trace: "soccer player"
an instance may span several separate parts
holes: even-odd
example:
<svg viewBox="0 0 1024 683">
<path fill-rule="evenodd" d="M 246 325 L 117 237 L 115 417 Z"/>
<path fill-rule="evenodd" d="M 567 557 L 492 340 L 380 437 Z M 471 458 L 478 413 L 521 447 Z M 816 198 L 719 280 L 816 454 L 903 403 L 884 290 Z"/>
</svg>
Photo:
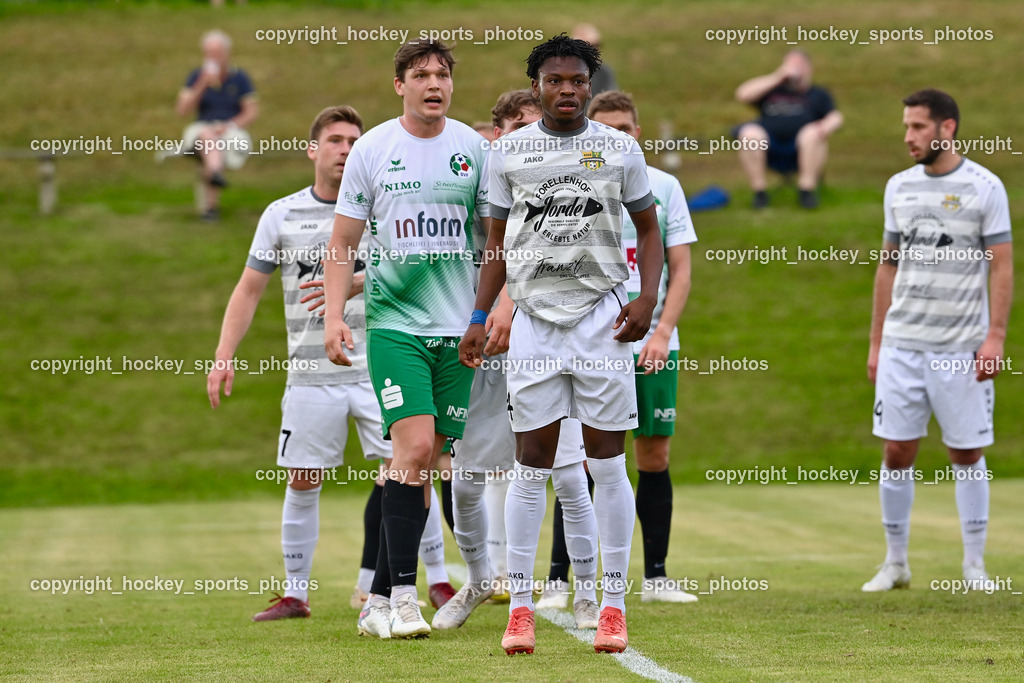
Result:
<svg viewBox="0 0 1024 683">
<path fill-rule="evenodd" d="M 282 518 L 282 545 L 287 577 L 285 595 L 253 619 L 257 621 L 309 616 L 308 587 L 319 524 L 319 500 L 326 469 L 342 465 L 349 417 L 353 416 L 366 458 L 390 458 L 392 450 L 379 434 L 380 415 L 367 373 L 363 348 L 361 274 L 349 310 L 353 327 L 359 331 L 359 345 L 350 368 L 339 368 L 329 363 L 321 347 L 323 319 L 303 305 L 317 294 L 300 298 L 307 285 L 319 286 L 322 250 L 330 234 L 339 187 L 351 146 L 362 133 L 362 119 L 351 106 L 336 106 L 321 111 L 311 125 L 308 157 L 314 162 L 315 184 L 270 204 L 261 217 L 242 276 L 228 303 L 215 356 L 216 365 L 207 376 L 208 396 L 213 408 L 219 407 L 221 386 L 226 396 L 231 396 L 234 378 L 233 356 L 245 335 L 273 271 L 280 265 L 285 297 L 289 355 L 288 383 L 282 403 L 282 427 L 278 450 L 278 465 L 290 468 Z"/>
<path fill-rule="evenodd" d="M 507 653 L 532 652 L 535 644 L 532 591 L 533 564 L 561 419 L 574 416 L 581 420 L 589 470 L 595 482 L 595 504 L 603 569 L 602 609 L 594 649 L 616 652 L 626 649 L 625 583 L 634 518 L 634 496 L 625 470 L 625 430 L 638 427 L 631 344 L 648 333 L 664 259 L 657 219 L 642 152 L 633 138 L 585 118 L 585 106 L 590 97 L 590 78 L 600 66 L 600 52 L 590 44 L 559 35 L 534 48 L 527 60 L 527 74 L 542 105 L 543 120 L 505 136 L 490 161 L 489 188 L 492 218 L 487 250 L 497 256 L 483 265 L 475 310 L 459 348 L 461 360 L 470 367 L 482 364 L 486 315 L 507 276 L 508 294 L 517 306 L 510 336 L 509 362 L 530 368 L 508 373 L 509 409 L 517 441 L 517 461 L 506 504 L 509 576 L 511 585 L 510 620 L 501 644 Z M 641 276 L 641 295 L 627 302 L 624 284 L 628 277 L 621 232 L 621 212 L 630 212 L 637 229 L 637 259 Z"/>
<path fill-rule="evenodd" d="M 645 564 L 642 600 L 681 603 L 697 601 L 697 596 L 679 590 L 674 582 L 667 579 L 665 565 L 669 542 L 673 506 L 671 481 L 668 470 L 670 437 L 674 434 L 677 395 L 679 338 L 676 327 L 690 291 L 690 244 L 697 239 L 679 180 L 661 170 L 648 166 L 647 171 L 655 201 L 666 261 L 659 287 L 658 300 L 647 335 L 633 345 L 637 366 L 646 370 L 636 376 L 639 428 L 633 431 L 638 474 L 636 509 L 642 532 Z M 641 133 L 637 110 L 631 96 L 620 91 L 608 91 L 595 96 L 588 108 L 589 119 L 621 131 L 639 140 Z M 623 243 L 630 272 L 626 285 L 630 300 L 640 295 L 640 279 L 635 258 L 636 230 L 627 214 L 623 219 Z M 563 600 L 561 576 L 548 584 L 555 595 L 550 601 Z M 556 553 L 564 552 L 564 541 L 560 543 L 556 532 L 552 552 L 552 568 L 556 566 Z M 539 604 L 542 608 L 550 590 L 547 586 Z M 558 558 L 559 568 L 565 567 L 564 561 Z"/>
<path fill-rule="evenodd" d="M 884 458 L 878 483 L 888 553 L 877 574 L 861 588 L 867 593 L 909 587 L 908 540 L 916 474 L 913 465 L 932 412 L 936 416 L 951 461 L 964 550 L 963 575 L 971 588 L 982 588 L 988 580 L 983 557 L 988 522 L 990 473 L 982 450 L 993 443 L 994 377 L 1001 371 L 1013 283 L 1011 229 L 1006 191 L 998 177 L 977 163 L 959 156 L 953 144 L 959 124 L 959 108 L 950 94 L 926 88 L 903 99 L 904 141 L 916 165 L 891 177 L 885 189 L 883 250 L 875 280 L 867 377 L 875 383 L 874 434 L 884 439 Z"/>
<path fill-rule="evenodd" d="M 423 529 L 425 510 L 424 489 L 446 437 L 462 437 L 473 373 L 459 363 L 457 345 L 460 329 L 471 311 L 476 276 L 471 228 L 474 206 L 486 203 L 486 188 L 481 179 L 486 158 L 478 134 L 466 125 L 446 117 L 452 96 L 454 59 L 448 46 L 434 40 L 404 43 L 396 53 L 394 87 L 403 102 L 403 115 L 373 128 L 355 144 L 347 164 L 325 266 L 325 347 L 332 362 L 349 365 L 348 351 L 354 348 L 344 314 L 354 270 L 353 254 L 366 221 L 370 220 L 370 256 L 365 285 L 368 360 L 371 379 L 382 409 L 384 432 L 392 441 L 394 456 L 384 484 L 382 542 L 371 593 L 359 620 L 359 632 L 380 637 L 410 638 L 429 635 L 430 627 L 420 613 L 416 594 L 417 549 Z"/>
<path fill-rule="evenodd" d="M 505 369 L 507 342 L 514 306 L 503 289 L 484 327 L 491 337 L 484 350 L 488 354 L 487 363 L 476 370 L 470 400 L 468 420 L 463 438 L 453 443 L 455 535 L 469 572 L 469 581 L 435 614 L 431 626 L 436 629 L 458 628 L 466 621 L 475 607 L 492 595 L 505 580 L 494 580 L 496 566 L 507 574 L 506 557 L 496 561 L 488 551 L 496 545 L 507 546 L 504 498 L 496 499 L 494 493 L 506 493 L 515 461 L 515 439 L 509 423 Z M 551 477 L 557 494 L 563 499 L 566 512 L 566 533 L 572 541 L 572 556 L 578 589 L 573 602 L 577 628 L 597 628 L 599 616 L 596 594 L 597 527 L 583 466 L 585 455 L 581 425 L 578 420 L 565 420 L 560 433 Z M 503 92 L 492 111 L 495 139 L 541 119 L 540 104 L 529 89 Z M 493 256 L 483 251 L 487 235 L 482 232 L 474 234 L 479 264 Z"/>
</svg>

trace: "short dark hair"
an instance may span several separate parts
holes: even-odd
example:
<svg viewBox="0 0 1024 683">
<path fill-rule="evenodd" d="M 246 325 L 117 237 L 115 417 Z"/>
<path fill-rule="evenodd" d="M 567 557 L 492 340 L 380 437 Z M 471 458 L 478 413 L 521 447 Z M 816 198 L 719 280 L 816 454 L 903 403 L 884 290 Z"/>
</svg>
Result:
<svg viewBox="0 0 1024 683">
<path fill-rule="evenodd" d="M 396 78 L 404 82 L 404 76 L 407 69 L 415 67 L 419 63 L 428 61 L 431 55 L 436 55 L 440 61 L 448 67 L 449 71 L 453 72 L 456 61 L 452 54 L 451 48 L 441 41 L 432 40 L 413 40 L 402 45 L 395 54 L 394 61 Z"/>
<path fill-rule="evenodd" d="M 530 108 L 540 110 L 542 105 L 530 89 L 522 89 L 508 91 L 499 96 L 497 102 L 491 111 L 493 126 L 501 129 L 504 120 L 513 120 L 519 117 L 523 111 Z"/>
<path fill-rule="evenodd" d="M 605 91 L 595 96 L 591 101 L 588 108 L 587 113 L 588 118 L 593 118 L 595 114 L 602 112 L 610 112 L 623 111 L 631 114 L 633 118 L 634 124 L 638 123 L 638 112 L 632 97 L 630 94 L 619 91 Z"/>
<path fill-rule="evenodd" d="M 959 125 L 959 107 L 951 95 L 936 89 L 922 89 L 910 95 L 903 100 L 903 104 L 908 107 L 923 106 L 929 108 L 929 118 L 937 124 L 952 118 L 956 123 L 953 134 L 955 138 Z"/>
<path fill-rule="evenodd" d="M 347 105 L 341 105 L 324 108 L 316 117 L 311 125 L 309 141 L 318 141 L 321 133 L 323 129 L 332 124 L 338 122 L 344 122 L 354 124 L 362 134 L 363 130 L 363 123 L 361 118 L 357 111 L 352 107 Z"/>
<path fill-rule="evenodd" d="M 547 59 L 555 57 L 574 57 L 583 60 L 588 68 L 588 76 L 592 77 L 595 72 L 599 70 L 602 63 L 599 48 L 585 41 L 568 37 L 564 32 L 539 45 L 535 46 L 526 61 L 527 66 L 526 75 L 533 80 L 538 80 L 540 67 Z"/>
</svg>

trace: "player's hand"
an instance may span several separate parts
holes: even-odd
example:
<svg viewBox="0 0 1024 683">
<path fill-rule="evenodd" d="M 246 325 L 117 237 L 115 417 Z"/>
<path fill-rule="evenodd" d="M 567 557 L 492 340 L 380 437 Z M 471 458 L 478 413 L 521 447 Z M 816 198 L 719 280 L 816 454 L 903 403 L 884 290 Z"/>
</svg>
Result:
<svg viewBox="0 0 1024 683">
<path fill-rule="evenodd" d="M 345 354 L 344 349 L 355 350 L 352 333 L 348 325 L 342 320 L 328 320 L 325 324 L 324 348 L 330 361 L 336 365 L 351 366 L 352 362 Z"/>
<path fill-rule="evenodd" d="M 323 280 L 312 280 L 299 285 L 299 289 L 313 289 L 313 291 L 307 294 L 298 301 L 301 303 L 312 302 L 306 310 L 313 311 L 323 306 L 325 301 L 323 286 Z M 319 313 L 321 317 L 325 314 L 322 309 Z"/>
<path fill-rule="evenodd" d="M 459 359 L 462 364 L 471 368 L 481 367 L 483 359 L 482 355 L 484 346 L 486 339 L 486 334 L 484 325 L 478 324 L 470 324 L 458 345 Z"/>
<path fill-rule="evenodd" d="M 642 339 L 648 332 L 655 304 L 641 296 L 623 306 L 612 328 L 620 331 L 613 337 L 617 341 L 623 343 L 633 342 Z"/>
<path fill-rule="evenodd" d="M 644 374 L 647 375 L 658 372 L 664 368 L 668 359 L 668 339 L 656 333 L 648 343 L 644 345 L 639 355 L 636 366 L 644 368 Z"/>
<path fill-rule="evenodd" d="M 871 345 L 869 349 L 869 354 L 867 364 L 867 371 L 868 379 L 874 384 L 876 381 L 879 356 L 879 346 Z"/>
<path fill-rule="evenodd" d="M 987 338 L 975 354 L 977 376 L 977 381 L 982 381 L 996 377 L 1000 373 L 1004 350 L 1002 341 Z"/>
<path fill-rule="evenodd" d="M 509 347 L 509 342 L 514 306 L 510 299 L 502 297 L 498 305 L 489 315 L 484 326 L 487 337 L 487 341 L 483 351 L 488 356 L 498 355 L 507 351 Z"/>
<path fill-rule="evenodd" d="M 220 401 L 220 391 L 222 384 L 224 387 L 224 393 L 225 397 L 230 396 L 232 391 L 234 375 L 233 361 L 218 361 L 215 363 L 215 367 L 209 373 L 207 377 L 207 385 L 208 397 L 212 408 L 215 409 L 219 407 Z"/>
</svg>

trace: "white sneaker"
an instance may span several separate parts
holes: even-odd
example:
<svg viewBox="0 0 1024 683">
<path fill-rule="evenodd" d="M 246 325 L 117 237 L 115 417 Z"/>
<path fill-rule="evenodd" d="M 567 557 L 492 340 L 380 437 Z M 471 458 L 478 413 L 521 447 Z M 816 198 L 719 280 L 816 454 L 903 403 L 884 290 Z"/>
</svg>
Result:
<svg viewBox="0 0 1024 683">
<path fill-rule="evenodd" d="M 392 638 L 413 638 L 429 636 L 431 630 L 430 626 L 423 618 L 416 597 L 412 594 L 406 594 L 397 599 L 396 606 L 391 609 L 390 618 L 390 633 Z"/>
<path fill-rule="evenodd" d="M 570 589 L 567 582 L 558 579 L 558 580 L 546 582 L 542 596 L 535 606 L 536 609 L 544 609 L 548 608 L 559 609 L 567 609 L 569 603 Z"/>
<path fill-rule="evenodd" d="M 992 584 L 986 571 L 983 564 L 967 565 L 963 569 L 963 577 L 967 587 L 970 590 L 987 590 Z"/>
<path fill-rule="evenodd" d="M 460 588 L 453 597 L 448 600 L 435 614 L 431 623 L 432 629 L 452 629 L 457 628 L 464 624 L 474 609 L 493 594 L 493 589 L 484 590 L 480 585 L 467 583 Z"/>
<path fill-rule="evenodd" d="M 680 582 L 663 577 L 645 578 L 643 585 L 642 602 L 692 603 L 699 600 L 698 596 L 685 592 L 679 588 Z"/>
<path fill-rule="evenodd" d="M 598 604 L 590 600 L 585 599 L 574 602 L 573 608 L 577 629 L 595 629 L 599 626 L 600 612 Z"/>
<path fill-rule="evenodd" d="M 867 592 L 881 592 L 891 590 L 895 588 L 909 588 L 911 573 L 907 564 L 897 563 L 883 563 L 879 568 L 878 573 L 869 581 L 862 585 L 862 591 Z"/>
<path fill-rule="evenodd" d="M 360 613 L 357 626 L 359 636 L 371 636 L 386 639 L 391 638 L 390 623 L 390 601 L 387 597 L 374 595 L 369 598 Z"/>
<path fill-rule="evenodd" d="M 359 586 L 355 586 L 352 594 L 350 598 L 350 606 L 355 609 L 362 609 L 367 599 L 369 594 L 363 591 Z"/>
</svg>

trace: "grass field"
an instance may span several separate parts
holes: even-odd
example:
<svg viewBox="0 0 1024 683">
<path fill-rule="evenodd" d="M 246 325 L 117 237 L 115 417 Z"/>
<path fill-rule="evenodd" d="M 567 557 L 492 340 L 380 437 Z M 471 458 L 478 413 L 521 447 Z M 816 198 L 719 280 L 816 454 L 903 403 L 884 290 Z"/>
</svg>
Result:
<svg viewBox="0 0 1024 683">
<path fill-rule="evenodd" d="M 704 144 L 750 114 L 730 98 L 740 80 L 774 67 L 785 44 L 730 45 L 705 38 L 708 29 L 776 26 L 894 28 L 901 23 L 931 30 L 951 24 L 994 29 L 993 41 L 928 46 L 912 40 L 867 46 L 828 42 L 812 45 L 819 80 L 831 88 L 848 122 L 835 137 L 820 211 L 798 212 L 792 188 L 781 188 L 774 208 L 754 214 L 733 154 L 684 154 L 680 179 L 688 193 L 717 182 L 734 192 L 733 207 L 696 216 L 692 295 L 681 323 L 682 356 L 698 361 L 700 370 L 681 373 L 681 425 L 687 437 L 673 444 L 676 482 L 704 482 L 708 468 L 840 464 L 865 472 L 878 466 L 878 444 L 868 431 L 873 391 L 864 373 L 873 266 L 830 261 L 724 263 L 708 250 L 785 249 L 790 261 L 803 250 L 856 249 L 863 255 L 880 246 L 882 189 L 888 176 L 907 165 L 901 141 L 899 97 L 919 86 L 937 83 L 957 94 L 964 112 L 961 138 L 1015 136 L 1024 93 L 1013 86 L 1024 20 L 1013 4 L 946 2 L 892 8 L 889 4 L 759 3 L 735 1 L 724 3 L 589 3 L 584 7 L 606 27 L 606 56 L 641 106 L 641 121 L 652 135 L 662 120 Z M 179 361 L 185 373 L 212 357 L 226 300 L 242 268 L 256 221 L 265 205 L 310 181 L 310 163 L 301 156 L 254 159 L 232 179 L 220 225 L 200 224 L 191 211 L 192 166 L 179 160 L 156 165 L 150 152 L 82 155 L 57 162 L 61 199 L 56 215 L 42 219 L 35 211 L 36 169 L 30 160 L 0 160 L 6 266 L 0 273 L 0 477 L 0 506 L 201 500 L 257 495 L 266 488 L 252 476 L 272 458 L 284 372 L 273 369 L 239 378 L 234 395 L 217 414 L 207 409 L 203 378 L 167 370 L 52 374 L 32 370 L 32 360 L 110 359 L 113 365 L 159 359 Z M 301 138 L 313 114 L 328 103 L 353 102 L 371 125 L 400 111 L 388 74 L 394 42 L 278 45 L 254 39 L 256 29 L 331 27 L 485 30 L 496 25 L 554 33 L 570 27 L 585 5 L 527 2 L 514 6 L 476 2 L 324 4 L 253 3 L 216 10 L 194 2 L 16 3 L 0 6 L 0 56 L 10 75 L 0 86 L 7 113 L 0 121 L 0 147 L 25 149 L 39 139 L 173 139 L 183 124 L 171 112 L 175 91 L 197 58 L 200 28 L 218 25 L 235 36 L 235 60 L 249 70 L 260 92 L 263 113 L 251 129 L 257 141 Z M 460 41 L 453 115 L 468 120 L 482 119 L 500 90 L 525 84 L 521 63 L 533 43 L 513 40 L 480 45 Z M 988 456 L 999 476 L 1024 476 L 1024 438 L 1014 417 L 1024 411 L 1023 376 L 1006 373 L 997 383 L 996 446 Z M 238 354 L 258 372 L 261 362 L 285 358 L 280 287 L 274 281 Z M 1024 211 L 1020 157 L 998 153 L 977 158 L 1004 178 L 1014 216 Z M 936 434 L 924 446 L 919 465 L 929 471 L 946 463 Z M 721 360 L 765 362 L 767 370 L 702 373 Z M 1006 349 L 1011 361 L 1020 354 L 1016 305 Z"/>
<path fill-rule="evenodd" d="M 425 642 L 374 641 L 358 638 L 348 599 L 360 557 L 362 497 L 325 492 L 314 574 L 320 588 L 311 594 L 312 619 L 255 624 L 248 620 L 268 599 L 223 582 L 246 580 L 251 591 L 280 573 L 279 499 L 0 511 L 0 588 L 3 592 L 0 670 L 12 680 L 267 679 L 336 680 L 502 680 L 593 681 L 639 679 L 547 621 L 540 620 L 535 656 L 506 657 L 499 646 L 508 606 L 482 605 L 461 630 L 434 634 Z M 655 606 L 627 597 L 631 646 L 667 670 L 701 681 L 894 680 L 1019 680 L 1024 667 L 1020 644 L 1021 590 L 1013 578 L 1024 557 L 1024 481 L 994 482 L 988 563 L 991 574 L 1011 581 L 1008 591 L 962 595 L 931 589 L 932 581 L 959 578 L 959 534 L 951 484 L 918 485 L 911 543 L 912 589 L 879 595 L 858 591 L 884 553 L 874 486 L 810 485 L 679 486 L 669 568 L 674 577 L 694 580 L 702 593 L 725 579 L 737 586 L 758 584 L 758 590 L 719 590 L 694 605 Z M 195 590 L 195 582 L 222 581 L 210 594 L 181 595 L 150 590 L 110 594 L 124 589 L 124 576 L 133 581 L 159 578 L 185 581 L 183 590 Z M 30 580 L 110 577 L 111 589 L 52 595 L 30 589 Z M 631 576 L 640 577 L 642 558 L 634 551 Z M 458 561 L 449 532 L 448 560 Z M 548 523 L 541 547 L 551 547 Z"/>
<path fill-rule="evenodd" d="M 401 111 L 390 84 L 395 41 L 276 44 L 255 39 L 257 29 L 333 28 L 484 31 L 497 27 L 556 34 L 587 17 L 605 30 L 605 56 L 637 101 L 647 137 L 666 125 L 704 150 L 752 113 L 731 99 L 736 84 L 774 68 L 789 45 L 708 41 L 707 30 L 769 27 L 874 30 L 990 29 L 993 39 L 924 45 L 928 38 L 862 45 L 839 41 L 802 42 L 847 120 L 834 138 L 820 210 L 799 211 L 793 187 L 775 186 L 772 208 L 755 214 L 734 154 L 683 152 L 679 179 L 689 195 L 714 182 L 734 193 L 728 209 L 694 216 L 693 290 L 680 325 L 683 351 L 700 369 L 681 373 L 679 430 L 671 451 L 677 506 L 670 568 L 707 586 L 715 578 L 766 580 L 769 590 L 717 592 L 690 609 L 630 605 L 632 644 L 663 667 L 698 680 L 1020 680 L 1020 595 L 961 595 L 929 590 L 930 580 L 959 578 L 959 535 L 951 485 L 919 486 L 912 535 L 913 590 L 878 597 L 858 592 L 884 554 L 875 488 L 837 485 L 724 485 L 708 473 L 764 468 L 854 469 L 862 481 L 879 465 L 879 442 L 870 435 L 871 386 L 864 376 L 874 267 L 866 253 L 880 246 L 885 179 L 906 166 L 899 99 L 922 86 L 939 86 L 955 94 L 962 110 L 961 139 L 1011 139 L 1019 152 L 1024 90 L 1017 86 L 1024 21 L 1018 3 L 947 0 L 925 3 L 730 0 L 714 3 L 396 1 L 287 3 L 256 0 L 215 10 L 197 0 L 107 2 L 22 0 L 0 4 L 0 100 L 0 224 L 6 262 L 0 273 L 0 532 L 0 674 L 17 680 L 230 679 L 314 679 L 618 680 L 628 672 L 544 621 L 536 657 L 508 660 L 498 646 L 505 608 L 489 606 L 458 633 L 437 635 L 427 643 L 361 643 L 347 602 L 361 543 L 362 490 L 353 485 L 325 496 L 312 621 L 254 626 L 246 620 L 265 600 L 236 589 L 183 597 L 152 592 L 49 595 L 28 588 L 32 578 L 122 577 L 197 580 L 279 578 L 280 488 L 255 476 L 273 464 L 285 372 L 260 365 L 286 357 L 280 284 L 272 282 L 239 354 L 255 372 L 237 377 L 234 395 L 215 413 L 208 408 L 201 365 L 213 356 L 224 308 L 265 205 L 311 182 L 311 165 L 302 154 L 257 158 L 231 177 L 220 224 L 201 224 L 192 208 L 193 166 L 180 160 L 156 164 L 152 152 L 81 154 L 57 161 L 60 202 L 52 217 L 37 214 L 35 162 L 1 157 L 42 140 L 175 140 L 185 123 L 173 114 L 174 94 L 199 59 L 198 36 L 219 26 L 235 37 L 235 61 L 249 71 L 261 96 L 262 115 L 251 128 L 256 143 L 302 139 L 314 114 L 326 105 L 352 103 L 371 126 Z M 996 443 L 986 455 L 995 475 L 988 561 L 992 576 L 1010 577 L 1024 558 L 1024 431 L 1024 376 L 1007 372 L 997 380 Z M 452 116 L 467 121 L 485 119 L 499 92 L 526 85 L 523 61 L 536 40 L 501 40 L 482 45 L 459 39 Z M 1013 217 L 1024 215 L 1024 157 L 999 152 L 972 156 L 1004 179 Z M 98 359 L 123 374 L 33 371 L 32 361 Z M 934 424 L 917 463 L 928 481 L 947 461 Z M 802 259 L 799 250 L 858 249 L 857 263 Z M 1024 357 L 1018 296 L 1005 349 L 1011 361 Z M 180 370 L 125 370 L 124 362 L 180 361 Z M 712 362 L 745 360 L 768 369 L 709 372 Z M 716 252 L 761 249 L 743 265 L 723 263 Z M 640 545 L 635 543 L 633 576 L 640 577 Z M 347 462 L 364 467 L 352 446 Z"/>
</svg>

